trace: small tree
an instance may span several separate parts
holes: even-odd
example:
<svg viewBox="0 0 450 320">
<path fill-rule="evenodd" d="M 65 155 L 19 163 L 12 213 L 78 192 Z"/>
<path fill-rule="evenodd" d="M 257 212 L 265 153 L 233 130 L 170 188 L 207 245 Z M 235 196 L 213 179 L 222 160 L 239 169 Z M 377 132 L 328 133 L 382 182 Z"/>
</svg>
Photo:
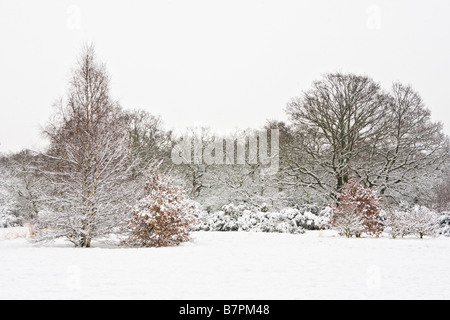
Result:
<svg viewBox="0 0 450 320">
<path fill-rule="evenodd" d="M 389 212 L 386 218 L 385 224 L 387 228 L 387 232 L 394 238 L 399 236 L 403 237 L 407 235 L 415 235 L 421 238 L 425 236 L 435 236 L 438 234 L 440 223 L 439 215 L 433 212 L 424 206 L 415 206 L 411 211 L 401 211 Z"/>
<path fill-rule="evenodd" d="M 348 237 L 354 235 L 358 237 L 364 232 L 370 235 L 378 236 L 383 230 L 382 226 L 377 218 L 381 211 L 380 201 L 372 190 L 364 187 L 353 179 L 349 183 L 345 185 L 342 191 L 338 196 L 338 202 L 333 209 L 331 222 L 332 226 L 339 230 L 344 226 L 354 226 L 351 228 L 352 232 L 349 235 L 345 233 Z M 362 228 L 359 227 L 362 222 Z"/>
<path fill-rule="evenodd" d="M 141 247 L 151 247 L 174 246 L 189 240 L 189 235 L 196 211 L 196 207 L 194 202 L 186 198 L 182 190 L 175 184 L 173 180 L 155 171 L 147 173 L 147 181 L 145 189 L 146 195 L 143 199 L 141 199 L 132 212 L 128 225 L 129 235 L 123 244 L 127 245 Z"/>
<path fill-rule="evenodd" d="M 391 235 L 393 239 L 394 239 L 400 236 L 403 237 L 410 233 L 408 221 L 409 212 L 401 211 L 389 211 L 386 216 L 386 220 L 383 222 L 386 228 L 386 232 Z"/>
<path fill-rule="evenodd" d="M 411 211 L 408 216 L 408 221 L 409 229 L 412 234 L 418 235 L 421 239 L 425 236 L 435 236 L 438 234 L 439 226 L 439 216 L 434 212 L 430 210 L 424 206 L 415 206 Z"/>
</svg>

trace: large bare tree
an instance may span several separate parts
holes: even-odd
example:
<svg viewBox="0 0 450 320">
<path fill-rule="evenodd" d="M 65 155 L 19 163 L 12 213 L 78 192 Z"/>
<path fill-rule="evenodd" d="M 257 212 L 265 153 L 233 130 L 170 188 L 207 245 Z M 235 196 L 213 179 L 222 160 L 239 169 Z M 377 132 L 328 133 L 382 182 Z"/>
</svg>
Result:
<svg viewBox="0 0 450 320">
<path fill-rule="evenodd" d="M 119 105 L 111 97 L 109 87 L 110 78 L 103 65 L 97 62 L 93 45 L 86 45 L 83 50 L 73 74 L 69 86 L 67 101 L 58 103 L 58 109 L 54 119 L 44 132 L 51 142 L 47 152 L 42 155 L 43 162 L 37 168 L 49 183 L 50 189 L 45 196 L 45 205 L 39 216 L 40 231 L 44 238 L 64 237 L 76 245 L 82 247 L 90 247 L 93 239 L 108 234 L 121 224 L 129 202 L 136 199 L 128 184 L 133 165 L 128 155 L 126 128 L 127 123 L 126 118 Z"/>
<path fill-rule="evenodd" d="M 380 129 L 386 134 L 380 135 L 382 139 L 367 142 L 371 147 L 367 149 L 366 156 L 361 159 L 360 163 L 356 164 L 353 171 L 368 187 L 375 188 L 379 191 L 380 195 L 393 199 L 397 197 L 408 198 L 414 192 L 416 198 L 427 198 L 425 189 L 431 187 L 439 171 L 448 159 L 448 140 L 443 132 L 441 123 L 432 121 L 430 111 L 425 105 L 419 94 L 410 86 L 395 82 L 390 92 L 391 103 L 388 104 L 389 108 L 384 116 L 384 126 Z M 416 184 L 420 183 L 426 188 L 421 188 Z"/>
<path fill-rule="evenodd" d="M 304 92 L 302 96 L 293 99 L 288 105 L 287 111 L 296 127 L 297 137 L 296 145 L 293 146 L 300 158 L 290 163 L 293 173 L 303 177 L 302 181 L 305 185 L 326 190 L 331 193 L 339 192 L 349 180 L 351 174 L 352 164 L 366 149 L 369 139 L 377 139 L 382 132 L 385 113 L 388 107 L 389 98 L 371 78 L 364 76 L 337 74 L 326 74 L 322 80 L 314 82 L 311 90 Z"/>
<path fill-rule="evenodd" d="M 287 109 L 292 121 L 295 139 L 288 152 L 287 171 L 297 184 L 333 196 L 337 194 L 353 175 L 367 186 L 378 190 L 380 194 L 387 197 L 396 194 L 406 195 L 422 175 L 430 175 L 437 170 L 447 157 L 448 143 L 440 125 L 431 120 L 430 111 L 426 109 L 418 93 L 409 86 L 395 83 L 391 92 L 386 92 L 368 76 L 334 73 L 325 75 L 321 80 L 314 82 L 312 88 L 290 102 Z"/>
</svg>

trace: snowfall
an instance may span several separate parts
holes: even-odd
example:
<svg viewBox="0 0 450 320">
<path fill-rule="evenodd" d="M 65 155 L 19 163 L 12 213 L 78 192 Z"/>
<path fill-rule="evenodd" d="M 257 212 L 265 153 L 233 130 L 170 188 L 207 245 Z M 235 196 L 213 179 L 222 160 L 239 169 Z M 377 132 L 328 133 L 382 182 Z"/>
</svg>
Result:
<svg viewBox="0 0 450 320">
<path fill-rule="evenodd" d="M 56 243 L 50 246 L 37 246 L 28 241 L 26 228 L 0 229 L 0 299 L 144 299 L 161 300 L 170 299 L 207 300 L 228 299 L 232 300 L 331 299 L 450 299 L 450 237 L 393 239 L 386 237 L 349 239 L 338 236 L 333 230 L 308 231 L 304 234 L 291 234 L 248 232 L 196 232 L 192 234 L 192 241 L 177 247 L 133 249 L 101 244 L 92 249 L 76 249 L 65 243 Z"/>
</svg>

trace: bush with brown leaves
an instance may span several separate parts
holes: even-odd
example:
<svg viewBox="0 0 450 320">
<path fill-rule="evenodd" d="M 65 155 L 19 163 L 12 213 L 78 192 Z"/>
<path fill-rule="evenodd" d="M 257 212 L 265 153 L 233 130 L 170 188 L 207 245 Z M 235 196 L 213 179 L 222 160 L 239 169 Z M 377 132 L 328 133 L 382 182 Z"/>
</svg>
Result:
<svg viewBox="0 0 450 320">
<path fill-rule="evenodd" d="M 173 180 L 155 171 L 147 174 L 147 181 L 145 189 L 147 195 L 141 199 L 132 212 L 131 217 L 128 224 L 129 234 L 128 238 L 124 241 L 124 245 L 139 247 L 155 247 L 174 246 L 186 241 L 190 240 L 189 236 L 197 209 L 195 203 L 186 198 L 182 190 L 175 184 Z"/>
<path fill-rule="evenodd" d="M 383 228 L 377 217 L 378 217 L 381 211 L 381 207 L 379 199 L 372 190 L 361 185 L 356 180 L 352 180 L 345 185 L 342 191 L 338 196 L 338 203 L 333 207 L 331 221 L 331 225 L 341 233 L 349 237 L 354 236 L 359 237 L 363 232 L 371 236 L 378 236 L 383 230 Z"/>
</svg>

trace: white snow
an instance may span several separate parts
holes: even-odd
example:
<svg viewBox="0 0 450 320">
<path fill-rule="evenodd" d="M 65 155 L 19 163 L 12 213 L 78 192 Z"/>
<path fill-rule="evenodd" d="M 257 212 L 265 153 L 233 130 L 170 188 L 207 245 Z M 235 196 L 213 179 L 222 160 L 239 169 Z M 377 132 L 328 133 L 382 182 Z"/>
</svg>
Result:
<svg viewBox="0 0 450 320">
<path fill-rule="evenodd" d="M 67 244 L 57 244 L 52 247 L 36 247 L 23 239 L 11 237 L 5 240 L 5 234 L 13 229 L 0 229 L 0 267 L 0 299 L 230 299 L 234 300 L 249 299 L 450 299 L 450 254 L 450 239 L 445 237 L 420 239 L 360 238 L 347 239 L 338 236 L 332 231 L 309 231 L 300 235 L 250 232 L 197 232 L 193 234 L 193 242 L 169 248 L 131 249 L 104 246 L 90 249 L 76 249 Z M 27 233 L 19 229 L 19 236 Z"/>
</svg>

